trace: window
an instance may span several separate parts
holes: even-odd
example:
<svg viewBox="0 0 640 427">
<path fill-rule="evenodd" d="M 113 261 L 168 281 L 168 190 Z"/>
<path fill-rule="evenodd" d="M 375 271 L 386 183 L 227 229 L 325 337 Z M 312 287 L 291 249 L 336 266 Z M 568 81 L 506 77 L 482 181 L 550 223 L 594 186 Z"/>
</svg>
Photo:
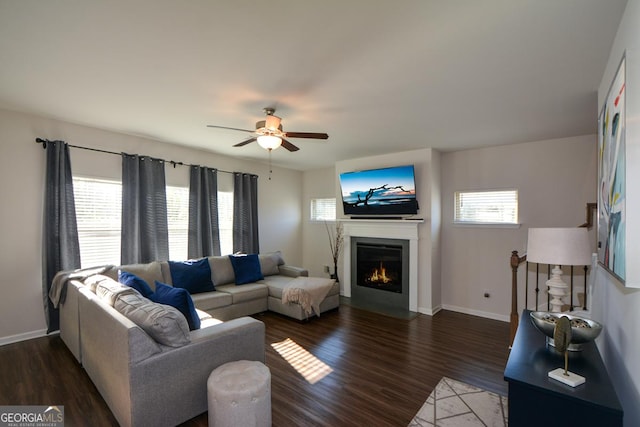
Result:
<svg viewBox="0 0 640 427">
<path fill-rule="evenodd" d="M 121 186 L 120 182 L 74 177 L 73 182 L 77 224 L 81 258 L 81 267 L 84 268 L 98 265 L 111 264 L 118 265 L 120 261 L 121 195 Z"/>
<path fill-rule="evenodd" d="M 233 254 L 233 192 L 224 192 L 218 191 L 218 219 L 219 225 L 220 247 L 222 255 Z"/>
<path fill-rule="evenodd" d="M 518 194 L 517 190 L 501 190 L 497 191 L 483 191 L 455 192 L 455 207 L 454 222 L 461 224 L 517 224 L 518 218 Z"/>
<path fill-rule="evenodd" d="M 336 218 L 336 198 L 318 198 L 316 199 L 311 199 L 310 210 L 310 219 L 313 221 L 334 221 Z"/>
<path fill-rule="evenodd" d="M 189 189 L 185 187 L 178 187 L 166 186 L 168 231 L 169 249 L 170 260 L 186 260 L 188 257 L 188 217 Z"/>
<path fill-rule="evenodd" d="M 121 213 L 122 187 L 121 182 L 88 178 L 74 177 L 73 181 L 77 224 L 82 268 L 107 264 L 119 265 L 121 258 Z M 187 259 L 188 225 L 188 188 L 167 186 L 166 190 L 167 198 L 167 211 L 169 235 L 169 254 L 171 259 L 182 260 Z"/>
</svg>

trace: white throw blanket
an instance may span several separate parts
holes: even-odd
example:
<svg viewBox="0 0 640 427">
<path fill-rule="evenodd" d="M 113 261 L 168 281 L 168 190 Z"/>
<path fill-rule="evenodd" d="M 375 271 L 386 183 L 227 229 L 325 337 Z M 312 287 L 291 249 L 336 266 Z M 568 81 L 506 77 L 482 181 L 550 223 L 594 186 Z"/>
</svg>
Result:
<svg viewBox="0 0 640 427">
<path fill-rule="evenodd" d="M 63 271 L 56 273 L 52 281 L 52 284 L 48 295 L 55 309 L 58 307 L 59 303 L 63 303 L 66 295 L 66 291 L 67 281 L 73 279 L 78 279 L 83 280 L 95 274 L 101 274 L 114 266 L 112 265 L 106 265 L 95 267 L 70 271 Z"/>
<path fill-rule="evenodd" d="M 336 281 L 332 279 L 309 277 L 305 277 L 301 276 L 294 279 L 283 289 L 282 300 L 283 303 L 296 303 L 300 305 L 308 316 L 315 312 L 317 316 L 320 316 L 320 305 Z"/>
</svg>

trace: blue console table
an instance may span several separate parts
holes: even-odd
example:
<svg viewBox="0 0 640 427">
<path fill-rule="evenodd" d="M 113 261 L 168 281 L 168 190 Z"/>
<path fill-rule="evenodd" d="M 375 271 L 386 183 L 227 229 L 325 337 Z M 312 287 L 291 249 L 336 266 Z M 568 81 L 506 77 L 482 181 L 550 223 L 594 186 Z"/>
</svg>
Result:
<svg viewBox="0 0 640 427">
<path fill-rule="evenodd" d="M 573 388 L 548 377 L 548 372 L 559 367 L 564 367 L 564 357 L 552 347 L 547 348 L 544 334 L 537 330 L 530 320 L 530 311 L 524 309 L 504 373 L 504 378 L 508 383 L 508 414 L 510 427 L 532 426 L 557 427 L 579 426 L 610 427 L 623 426 L 623 411 L 594 341 L 586 344 L 581 352 L 569 352 L 569 370 L 586 378 L 586 383 Z"/>
</svg>

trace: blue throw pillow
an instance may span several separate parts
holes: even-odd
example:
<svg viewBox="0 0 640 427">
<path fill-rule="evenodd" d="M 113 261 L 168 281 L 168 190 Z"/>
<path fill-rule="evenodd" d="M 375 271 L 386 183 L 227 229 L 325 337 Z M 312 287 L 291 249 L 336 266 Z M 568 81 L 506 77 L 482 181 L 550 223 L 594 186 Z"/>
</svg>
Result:
<svg viewBox="0 0 640 427">
<path fill-rule="evenodd" d="M 238 285 L 249 283 L 264 279 L 261 269 L 259 259 L 257 254 L 251 254 L 249 255 L 229 255 L 230 260 L 235 274 L 235 284 Z"/>
<path fill-rule="evenodd" d="M 211 276 L 211 269 L 207 257 L 196 261 L 191 260 L 187 261 L 169 261 L 169 265 L 174 288 L 183 288 L 193 294 L 212 291 L 216 291 Z"/>
<path fill-rule="evenodd" d="M 150 298 L 153 293 L 153 291 L 150 287 L 145 280 L 133 274 L 126 271 L 120 270 L 118 274 L 118 281 L 123 284 L 127 286 L 131 287 L 137 290 L 140 294 L 146 298 Z"/>
<path fill-rule="evenodd" d="M 186 289 L 172 287 L 161 282 L 155 281 L 156 291 L 151 295 L 150 299 L 155 302 L 161 304 L 169 305 L 175 308 L 185 316 L 190 330 L 195 330 L 200 328 L 200 319 L 197 313 L 192 299 L 189 293 Z"/>
</svg>

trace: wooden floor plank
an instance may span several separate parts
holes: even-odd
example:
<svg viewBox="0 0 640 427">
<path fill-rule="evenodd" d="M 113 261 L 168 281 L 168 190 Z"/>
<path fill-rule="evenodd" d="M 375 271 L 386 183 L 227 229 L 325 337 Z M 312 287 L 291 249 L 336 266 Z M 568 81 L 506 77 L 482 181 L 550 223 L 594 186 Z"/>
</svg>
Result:
<svg viewBox="0 0 640 427">
<path fill-rule="evenodd" d="M 443 311 L 434 316 L 419 315 L 413 320 L 398 319 L 344 305 L 338 309 L 306 322 L 299 322 L 270 312 L 255 316 L 266 324 L 266 363 L 272 374 L 272 414 L 274 426 L 406 426 L 443 375 L 505 395 L 508 388 L 502 377 L 508 354 L 509 323 L 447 311 Z M 116 426 L 116 421 L 89 378 L 58 336 L 51 336 L 0 347 L 0 405 L 41 405 L 64 404 L 67 425 Z M 312 385 L 271 346 L 286 340 L 294 342 L 330 368 L 332 372 Z M 186 422 L 183 426 L 207 426 L 207 413 Z"/>
</svg>

